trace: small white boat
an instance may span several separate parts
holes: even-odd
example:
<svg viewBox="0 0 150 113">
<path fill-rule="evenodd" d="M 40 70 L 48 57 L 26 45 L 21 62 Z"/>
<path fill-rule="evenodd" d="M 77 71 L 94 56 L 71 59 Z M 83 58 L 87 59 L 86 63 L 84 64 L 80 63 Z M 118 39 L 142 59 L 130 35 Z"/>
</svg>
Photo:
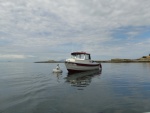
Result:
<svg viewBox="0 0 150 113">
<path fill-rule="evenodd" d="M 92 62 L 90 54 L 85 52 L 75 52 L 71 53 L 71 58 L 67 59 L 66 58 L 65 65 L 68 71 L 72 73 L 73 72 L 87 71 L 92 70 L 101 70 L 102 68 L 101 64 L 93 61 Z"/>
<path fill-rule="evenodd" d="M 56 69 L 53 69 L 53 73 L 62 73 L 63 72 L 60 68 L 58 63 Z"/>
</svg>

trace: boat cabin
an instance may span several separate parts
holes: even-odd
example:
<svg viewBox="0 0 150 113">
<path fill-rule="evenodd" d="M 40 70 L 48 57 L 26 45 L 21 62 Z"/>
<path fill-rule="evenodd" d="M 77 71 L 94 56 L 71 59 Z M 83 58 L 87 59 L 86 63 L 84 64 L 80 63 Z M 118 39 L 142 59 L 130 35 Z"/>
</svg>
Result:
<svg viewBox="0 0 150 113">
<path fill-rule="evenodd" d="M 83 52 L 75 52 L 71 53 L 71 58 L 83 60 L 91 60 L 91 57 L 89 53 Z"/>
</svg>

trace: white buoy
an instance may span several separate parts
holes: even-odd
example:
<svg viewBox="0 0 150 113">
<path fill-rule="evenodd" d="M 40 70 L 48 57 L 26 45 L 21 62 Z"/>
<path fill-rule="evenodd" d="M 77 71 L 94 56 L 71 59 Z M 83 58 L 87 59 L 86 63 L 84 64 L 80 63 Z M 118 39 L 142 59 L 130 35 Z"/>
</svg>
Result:
<svg viewBox="0 0 150 113">
<path fill-rule="evenodd" d="M 53 69 L 53 72 L 56 73 L 62 73 L 62 70 L 58 69 L 60 70 L 56 69 Z"/>
<path fill-rule="evenodd" d="M 58 63 L 55 70 L 54 68 L 53 71 L 53 73 L 62 73 L 63 72 L 60 68 Z"/>
</svg>

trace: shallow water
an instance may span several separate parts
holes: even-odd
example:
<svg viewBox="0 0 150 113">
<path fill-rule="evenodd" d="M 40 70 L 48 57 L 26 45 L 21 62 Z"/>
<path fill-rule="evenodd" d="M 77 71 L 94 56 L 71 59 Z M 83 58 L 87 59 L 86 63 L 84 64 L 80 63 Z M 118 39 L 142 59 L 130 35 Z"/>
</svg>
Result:
<svg viewBox="0 0 150 113">
<path fill-rule="evenodd" d="M 9 62 L 7 63 L 0 63 L 0 113 L 139 113 L 150 112 L 150 63 L 103 63 L 102 65 L 103 67 L 102 72 L 91 72 L 81 73 L 69 75 L 63 63 L 60 63 L 60 66 L 63 71 L 63 74 L 56 74 L 52 73 L 52 69 L 56 67 L 57 64 L 53 63 L 17 63 Z"/>
</svg>

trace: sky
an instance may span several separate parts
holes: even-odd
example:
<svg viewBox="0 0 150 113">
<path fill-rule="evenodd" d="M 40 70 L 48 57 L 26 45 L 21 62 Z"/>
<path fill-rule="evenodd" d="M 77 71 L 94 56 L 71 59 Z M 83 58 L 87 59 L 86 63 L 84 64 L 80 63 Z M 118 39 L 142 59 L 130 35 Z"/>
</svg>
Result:
<svg viewBox="0 0 150 113">
<path fill-rule="evenodd" d="M 93 60 L 109 60 L 113 58 L 127 58 L 134 59 L 142 57 L 150 54 L 150 0 L 0 0 L 0 61 L 30 61 L 32 62 L 37 61 L 56 60 L 60 60 L 65 59 L 70 57 L 70 53 L 76 51 L 84 51 L 90 53 Z"/>
</svg>

